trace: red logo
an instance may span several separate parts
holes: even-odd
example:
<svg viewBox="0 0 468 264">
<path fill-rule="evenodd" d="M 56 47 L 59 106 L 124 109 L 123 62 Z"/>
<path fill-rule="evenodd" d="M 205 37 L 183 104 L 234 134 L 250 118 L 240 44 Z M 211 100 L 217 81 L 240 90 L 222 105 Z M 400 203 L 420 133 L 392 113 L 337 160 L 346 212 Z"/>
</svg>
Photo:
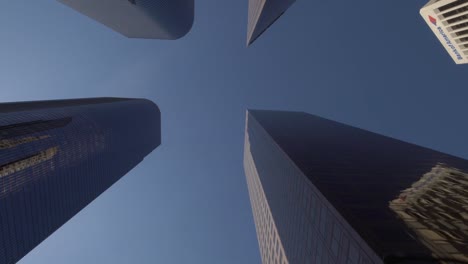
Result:
<svg viewBox="0 0 468 264">
<path fill-rule="evenodd" d="M 434 17 L 430 16 L 429 15 L 429 20 L 432 24 L 436 26 L 437 21 Z"/>
</svg>

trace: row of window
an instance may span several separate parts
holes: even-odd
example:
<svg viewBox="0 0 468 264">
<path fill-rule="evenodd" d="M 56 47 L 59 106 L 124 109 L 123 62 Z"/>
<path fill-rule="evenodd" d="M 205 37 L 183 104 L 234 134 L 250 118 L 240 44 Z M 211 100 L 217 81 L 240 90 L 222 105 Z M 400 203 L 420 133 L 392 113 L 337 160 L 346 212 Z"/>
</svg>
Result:
<svg viewBox="0 0 468 264">
<path fill-rule="evenodd" d="M 468 0 L 458 0 L 453 2 L 440 7 L 440 8 L 437 9 L 441 12 L 443 12 L 450 9 L 460 5 L 462 5 L 466 3 L 468 3 Z"/>
<path fill-rule="evenodd" d="M 285 264 L 287 263 L 282 247 L 280 244 L 279 238 L 264 194 L 257 175 L 254 163 L 250 154 L 246 152 L 246 173 L 248 180 L 249 189 L 252 190 L 250 194 L 251 197 L 252 207 L 255 218 L 257 233 L 262 258 L 264 263 Z"/>
</svg>

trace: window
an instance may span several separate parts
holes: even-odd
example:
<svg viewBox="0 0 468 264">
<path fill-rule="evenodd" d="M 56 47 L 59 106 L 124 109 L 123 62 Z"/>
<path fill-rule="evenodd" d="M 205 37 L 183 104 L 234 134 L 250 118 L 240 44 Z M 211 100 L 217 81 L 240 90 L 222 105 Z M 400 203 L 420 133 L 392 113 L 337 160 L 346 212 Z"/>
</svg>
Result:
<svg viewBox="0 0 468 264">
<path fill-rule="evenodd" d="M 463 23 L 450 27 L 454 30 L 456 30 L 466 27 L 468 27 L 468 22 L 464 23 Z"/>
<path fill-rule="evenodd" d="M 351 242 L 349 247 L 348 258 L 349 262 L 352 263 L 358 263 L 359 257 L 358 250 L 355 245 Z"/>
<path fill-rule="evenodd" d="M 457 1 L 450 3 L 439 8 L 439 11 L 442 12 L 449 9 L 459 5 L 461 5 L 468 2 L 468 0 L 457 0 Z"/>
<path fill-rule="evenodd" d="M 325 237 L 326 233 L 327 217 L 327 212 L 325 208 L 322 208 L 320 218 L 320 230 L 323 236 L 324 235 Z"/>
<path fill-rule="evenodd" d="M 443 15 L 444 18 L 450 17 L 464 12 L 467 11 L 468 11 L 468 6 L 464 6 L 466 7 L 462 7 L 446 13 L 444 14 Z"/>
</svg>

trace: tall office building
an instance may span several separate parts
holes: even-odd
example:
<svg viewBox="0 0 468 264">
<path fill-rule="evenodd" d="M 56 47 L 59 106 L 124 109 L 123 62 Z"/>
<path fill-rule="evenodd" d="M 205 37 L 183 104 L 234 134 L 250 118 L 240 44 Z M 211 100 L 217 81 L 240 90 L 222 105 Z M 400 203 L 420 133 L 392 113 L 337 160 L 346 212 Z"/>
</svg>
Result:
<svg viewBox="0 0 468 264">
<path fill-rule="evenodd" d="M 192 26 L 194 18 L 194 0 L 57 0 L 85 15 L 130 38 L 165 39 L 176 39 L 180 38 L 189 32 Z"/>
<path fill-rule="evenodd" d="M 160 113 L 158 107 L 151 101 L 140 99 L 102 98 L 86 99 L 7 103 L 0 104 L 0 263 L 5 264 L 15 263 L 143 160 L 146 156 L 160 144 Z"/>
<path fill-rule="evenodd" d="M 458 64 L 463 64 L 468 63 L 468 0 L 431 0 L 420 10 L 420 14 L 437 37 L 454 61 Z"/>
<path fill-rule="evenodd" d="M 294 0 L 249 0 L 248 15 L 247 43 L 247 46 L 251 44 L 265 31 L 296 1 Z"/>
<path fill-rule="evenodd" d="M 299 112 L 259 111 L 247 111 L 244 159 L 244 165 L 260 250 L 262 263 L 316 263 L 320 264 L 335 263 L 365 264 L 372 263 L 468 263 L 468 161 L 452 156 L 308 114 Z"/>
</svg>

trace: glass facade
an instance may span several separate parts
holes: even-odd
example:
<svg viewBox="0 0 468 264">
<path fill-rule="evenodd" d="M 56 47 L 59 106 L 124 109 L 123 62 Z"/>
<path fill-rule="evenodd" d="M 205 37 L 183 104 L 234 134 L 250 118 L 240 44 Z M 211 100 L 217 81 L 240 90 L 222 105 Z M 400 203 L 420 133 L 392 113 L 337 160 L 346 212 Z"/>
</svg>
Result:
<svg viewBox="0 0 468 264">
<path fill-rule="evenodd" d="M 194 0 L 109 0 L 105 1 L 87 0 L 57 0 L 87 16 L 128 37 L 133 38 L 160 39 L 177 39 L 182 37 L 190 31 L 194 20 Z"/>
<path fill-rule="evenodd" d="M 177 39 L 188 33 L 192 27 L 194 19 L 194 0 L 135 0 L 136 6 L 151 18 L 154 22 L 162 27 L 170 35 L 170 39 Z"/>
<path fill-rule="evenodd" d="M 284 13 L 296 0 L 249 0 L 248 22 L 247 37 L 247 45 L 251 44 L 265 31 L 280 17 L 284 14 Z"/>
<path fill-rule="evenodd" d="M 141 99 L 98 98 L 86 99 L 10 103 L 0 104 L 0 263 L 15 263 L 134 167 L 147 155 L 160 144 L 160 113 L 158 107 L 150 101 Z"/>
<path fill-rule="evenodd" d="M 468 195 L 464 187 L 468 180 L 468 161 L 304 113 L 272 111 L 248 111 L 247 116 L 244 164 L 260 248 L 263 263 L 461 263 L 467 262 L 468 242 L 466 232 L 468 228 L 466 200 Z M 270 216 L 276 235 L 273 240 L 278 240 L 284 254 L 283 259 L 279 260 L 269 247 L 272 242 L 269 233 L 265 232 L 264 223 Z"/>
</svg>

